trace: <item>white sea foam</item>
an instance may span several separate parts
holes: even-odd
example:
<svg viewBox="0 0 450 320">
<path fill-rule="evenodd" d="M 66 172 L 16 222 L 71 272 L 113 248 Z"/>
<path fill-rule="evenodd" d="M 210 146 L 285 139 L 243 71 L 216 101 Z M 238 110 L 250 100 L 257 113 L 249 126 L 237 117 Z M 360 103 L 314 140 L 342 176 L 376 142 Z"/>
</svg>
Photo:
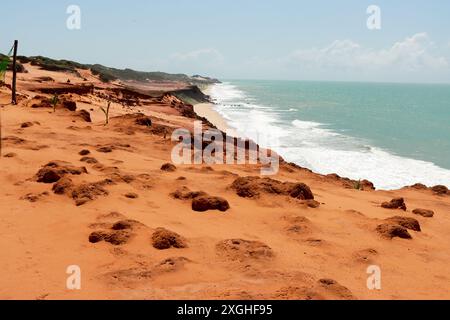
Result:
<svg viewBox="0 0 450 320">
<path fill-rule="evenodd" d="M 255 100 L 236 87 L 228 83 L 215 85 L 210 92 L 212 98 L 218 102 L 216 109 L 241 136 L 255 139 L 259 138 L 258 142 L 265 147 L 273 148 L 287 160 L 308 168 L 318 173 L 325 174 L 335 173 L 353 179 L 367 179 L 373 182 L 377 188 L 386 190 L 397 189 L 417 183 L 422 183 L 429 186 L 440 184 L 450 187 L 450 170 L 441 168 L 430 162 L 423 161 L 402 157 L 373 146 L 367 141 L 336 132 L 327 128 L 326 124 L 295 119 L 290 123 L 281 121 L 278 117 L 280 110 L 272 110 L 265 106 L 255 104 L 250 102 Z M 262 135 L 266 139 L 261 139 Z"/>
</svg>

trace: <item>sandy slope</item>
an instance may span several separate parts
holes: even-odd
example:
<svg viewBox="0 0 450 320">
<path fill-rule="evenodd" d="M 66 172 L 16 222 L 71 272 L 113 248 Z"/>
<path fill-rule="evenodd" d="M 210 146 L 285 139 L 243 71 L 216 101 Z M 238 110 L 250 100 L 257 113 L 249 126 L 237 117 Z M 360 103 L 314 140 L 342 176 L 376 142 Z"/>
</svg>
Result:
<svg viewBox="0 0 450 320">
<path fill-rule="evenodd" d="M 202 104 L 198 104 L 194 106 L 194 110 L 199 116 L 207 118 L 216 128 L 222 131 L 227 133 L 232 136 L 237 136 L 233 129 L 228 126 L 225 120 L 221 117 L 219 113 L 213 109 L 213 104 L 203 103 Z"/>
<path fill-rule="evenodd" d="M 103 115 L 97 108 L 106 102 L 92 96 L 76 97 L 78 108 L 91 111 L 92 125 L 84 122 L 60 107 L 55 114 L 46 108 L 32 109 L 27 102 L 34 94 L 26 88 L 20 92 L 29 96 L 18 106 L 8 105 L 8 92 L 4 87 L 0 92 L 2 130 L 3 144 L 0 171 L 0 299 L 226 299 L 450 299 L 450 278 L 448 266 L 450 262 L 450 197 L 434 195 L 430 190 L 406 189 L 392 192 L 345 189 L 340 182 L 285 165 L 274 179 L 282 181 L 303 182 L 310 186 L 321 206 L 312 209 L 303 202 L 288 196 L 263 193 L 259 199 L 240 198 L 230 186 L 238 176 L 258 176 L 259 168 L 255 166 L 179 166 L 175 172 L 160 171 L 162 164 L 169 162 L 173 144 L 170 140 L 134 125 L 119 117 L 111 120 L 110 126 L 102 126 Z M 57 195 L 52 192 L 52 184 L 37 183 L 33 177 L 41 167 L 53 160 L 66 161 L 75 166 L 86 166 L 88 173 L 71 177 L 75 185 L 128 175 L 132 182 L 118 181 L 103 188 L 109 193 L 78 207 L 68 195 Z M 189 200 L 175 200 L 170 194 L 183 186 L 227 199 L 232 209 L 225 211 L 193 212 Z M 394 216 L 415 217 L 421 224 L 422 232 L 410 231 L 413 240 L 383 239 L 375 230 L 382 220 Z M 106 242 L 89 243 L 89 235 L 95 231 L 109 231 L 114 223 L 126 219 L 137 220 L 140 224 L 133 225 L 132 236 L 124 245 L 114 245 Z M 164 125 L 192 127 L 192 120 L 180 116 L 164 105 L 137 107 Z M 152 234 L 159 226 L 180 234 L 188 248 L 159 250 L 152 246 Z M 69 265 L 79 265 L 82 272 L 82 289 L 73 291 L 66 289 L 66 270 Z M 366 270 L 369 265 L 379 265 L 382 271 L 382 290 L 368 291 Z M 382 209 L 380 203 L 400 196 L 405 198 L 409 211 Z M 88 149 L 100 165 L 81 163 L 81 149 Z M 424 218 L 411 213 L 414 208 L 425 208 L 435 211 L 434 218 Z M 20 76 L 22 88 L 35 76 L 48 73 L 30 68 L 30 74 Z M 113 116 L 123 115 L 129 109 L 113 104 Z M 54 73 L 53 77 L 62 83 L 73 76 Z M 20 199 L 28 194 L 38 195 L 36 202 Z M 96 151 L 103 146 L 113 146 L 112 152 L 104 153 Z M 27 128 L 21 128 L 21 124 L 28 121 L 40 123 Z M 137 200 L 123 196 L 130 192 L 138 194 Z M 234 241 L 234 246 L 226 239 L 241 239 L 254 242 Z M 4 158 L 7 153 L 16 153 L 14 157 Z"/>
</svg>

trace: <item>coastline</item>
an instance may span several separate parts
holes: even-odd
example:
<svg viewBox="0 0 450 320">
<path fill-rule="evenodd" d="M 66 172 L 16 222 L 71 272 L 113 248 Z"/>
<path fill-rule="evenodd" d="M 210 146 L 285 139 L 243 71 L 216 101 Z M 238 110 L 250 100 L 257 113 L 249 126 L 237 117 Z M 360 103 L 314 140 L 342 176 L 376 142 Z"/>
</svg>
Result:
<svg viewBox="0 0 450 320">
<path fill-rule="evenodd" d="M 352 181 L 336 176 L 324 176 L 282 161 L 278 173 L 268 179 L 260 179 L 261 166 L 248 164 L 179 164 L 172 161 L 171 153 L 177 145 L 165 134 L 180 128 L 193 128 L 192 107 L 169 93 L 164 97 L 143 96 L 138 92 L 125 91 L 114 84 L 106 85 L 89 73 L 83 74 L 99 89 L 96 95 L 85 93 L 65 93 L 61 98 L 75 104 L 76 110 L 72 111 L 59 104 L 54 113 L 48 102 L 52 95 L 38 92 L 51 86 L 33 81 L 37 77 L 53 77 L 51 88 L 67 88 L 67 76 L 74 92 L 86 84 L 75 75 L 42 70 L 27 64 L 28 72 L 18 79 L 20 98 L 18 106 L 9 105 L 10 90 L 0 87 L 4 153 L 0 170 L 0 181 L 5 190 L 0 196 L 3 223 L 0 227 L 4 240 L 0 297 L 11 299 L 122 299 L 130 296 L 136 299 L 199 299 L 242 298 L 258 300 L 289 299 L 388 299 L 444 299 L 449 297 L 448 289 L 450 282 L 445 273 L 450 258 L 446 250 L 450 241 L 449 225 L 450 192 L 445 188 L 428 189 L 420 185 L 395 191 L 377 191 L 358 181 Z M 384 282 L 382 291 L 370 291 L 365 288 L 367 264 L 381 265 L 389 281 Z M 68 264 L 81 266 L 86 289 L 74 292 L 65 289 Z M 422 231 L 400 229 L 399 214 L 420 224 Z M 126 108 L 119 102 L 124 91 L 139 102 L 132 108 Z M 111 91 L 115 91 L 108 126 L 101 110 L 109 101 Z M 407 210 L 389 209 L 393 198 L 404 198 Z M 175 238 L 177 247 L 163 247 L 163 238 Z M 215 104 L 196 107 L 202 111 L 214 111 Z M 413 290 L 408 289 L 411 283 L 404 275 L 423 280 L 414 282 Z M 410 239 L 398 239 L 394 231 L 400 230 Z M 206 212 L 198 203 L 206 202 Z M 225 121 L 216 113 L 216 120 Z M 183 116 L 184 107 L 189 116 Z"/>
<path fill-rule="evenodd" d="M 213 101 L 208 103 L 199 103 L 194 105 L 194 112 L 199 116 L 205 118 L 219 130 L 227 133 L 229 136 L 238 137 L 236 130 L 229 125 L 224 117 L 218 112 L 214 109 L 214 105 Z M 212 85 L 208 85 L 205 89 L 200 89 L 205 95 L 210 96 L 211 90 Z"/>
<path fill-rule="evenodd" d="M 306 146 L 312 145 L 317 147 L 305 147 L 294 154 L 285 147 L 277 151 L 283 158 L 302 167 L 307 168 L 320 175 L 336 174 L 355 180 L 368 180 L 374 183 L 378 190 L 397 190 L 418 183 L 431 187 L 435 185 L 443 185 L 450 187 L 448 183 L 449 171 L 444 167 L 440 167 L 433 162 L 400 155 L 378 146 L 370 145 L 370 152 L 361 152 L 357 149 L 344 149 L 323 147 L 319 144 L 315 145 L 315 139 L 310 139 L 305 142 Z M 335 134 L 321 124 L 298 120 L 294 116 L 291 120 L 295 119 L 292 124 L 286 122 L 286 126 L 279 126 L 275 127 L 291 137 L 301 136 L 312 137 L 314 133 L 318 140 Z M 195 112 L 207 119 L 221 130 L 230 129 L 229 121 L 220 113 L 216 111 L 218 107 L 214 104 L 196 105 Z M 243 103 L 243 108 L 231 110 L 223 109 L 223 114 L 231 118 L 234 128 L 243 128 L 239 125 L 249 126 L 246 103 Z M 241 101 L 231 99 L 236 93 L 233 86 L 226 82 L 215 91 L 213 102 L 217 104 L 216 98 L 220 103 L 222 95 L 226 97 L 226 104 L 239 105 Z M 270 113 L 266 114 L 257 107 L 253 111 L 263 119 L 262 124 L 255 120 L 250 126 L 255 130 L 263 130 L 269 133 L 273 119 Z M 212 85 L 201 89 L 211 97 Z M 348 135 L 354 146 L 359 147 L 358 139 Z M 382 167 L 386 169 L 386 163 L 391 163 L 392 167 L 385 171 L 377 170 Z M 360 159 L 360 162 L 354 161 L 347 162 L 348 159 Z M 359 170 L 349 170 L 353 166 L 357 166 Z M 233 136 L 240 137 L 236 133 L 237 129 L 234 129 Z M 297 140 L 298 145 L 303 145 L 303 141 Z M 334 136 L 343 137 L 340 133 Z M 295 148 L 297 144 L 290 144 Z"/>
<path fill-rule="evenodd" d="M 210 122 L 220 130 L 224 132 L 231 136 L 236 137 L 238 136 L 235 130 L 229 126 L 225 118 L 222 117 L 214 108 L 214 104 L 210 103 L 202 103 L 194 105 L 194 111 L 198 116 L 206 118 Z"/>
</svg>

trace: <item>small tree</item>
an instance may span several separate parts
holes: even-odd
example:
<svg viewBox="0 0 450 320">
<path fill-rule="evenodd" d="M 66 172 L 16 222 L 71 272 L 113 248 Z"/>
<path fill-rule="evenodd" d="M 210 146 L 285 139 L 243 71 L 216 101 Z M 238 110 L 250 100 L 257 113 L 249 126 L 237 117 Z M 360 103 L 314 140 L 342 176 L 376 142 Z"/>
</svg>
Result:
<svg viewBox="0 0 450 320">
<path fill-rule="evenodd" d="M 106 108 L 106 109 L 102 107 L 100 107 L 100 108 L 105 115 L 105 126 L 109 124 L 109 112 L 111 104 L 111 103 L 109 100 Z"/>
<path fill-rule="evenodd" d="M 53 112 L 56 112 L 56 107 L 59 102 L 59 96 L 56 94 L 55 94 L 50 101 L 51 104 L 53 108 Z"/>
</svg>

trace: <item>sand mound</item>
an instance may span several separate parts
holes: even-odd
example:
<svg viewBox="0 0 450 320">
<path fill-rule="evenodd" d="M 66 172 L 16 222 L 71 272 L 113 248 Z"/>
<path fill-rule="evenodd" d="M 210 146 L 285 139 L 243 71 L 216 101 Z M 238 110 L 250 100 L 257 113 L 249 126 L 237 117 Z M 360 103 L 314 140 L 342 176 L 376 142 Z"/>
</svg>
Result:
<svg viewBox="0 0 450 320">
<path fill-rule="evenodd" d="M 77 106 L 76 102 L 68 100 L 63 100 L 62 103 L 62 107 L 72 112 L 75 112 L 77 110 Z"/>
<path fill-rule="evenodd" d="M 387 219 L 385 220 L 391 223 L 399 225 L 407 229 L 412 230 L 417 232 L 421 232 L 421 229 L 420 224 L 416 219 L 412 218 L 404 217 L 400 216 L 396 216 Z"/>
<path fill-rule="evenodd" d="M 58 181 L 66 175 L 79 175 L 87 173 L 87 169 L 84 167 L 77 167 L 67 162 L 61 161 L 52 161 L 47 164 L 42 168 L 38 172 L 35 176 L 35 181 L 42 183 L 53 183 Z"/>
<path fill-rule="evenodd" d="M 121 230 L 132 230 L 140 227 L 144 227 L 145 225 L 140 222 L 135 220 L 128 219 L 126 220 L 122 220 L 115 223 L 113 225 L 111 229 L 114 230 L 118 231 Z"/>
<path fill-rule="evenodd" d="M 431 188 L 431 189 L 435 194 L 440 195 L 445 195 L 450 193 L 447 187 L 442 185 L 438 185 Z"/>
<path fill-rule="evenodd" d="M 219 255 L 229 260 L 234 261 L 259 260 L 266 260 L 271 259 L 275 256 L 271 248 L 263 243 L 258 241 L 250 241 L 239 239 L 231 239 L 229 240 L 225 240 L 220 242 L 216 245 L 216 249 Z"/>
<path fill-rule="evenodd" d="M 84 156 L 86 156 L 90 154 L 92 152 L 88 151 L 90 150 L 84 149 L 80 151 L 79 154 L 79 155 Z"/>
<path fill-rule="evenodd" d="M 32 100 L 36 103 L 32 103 L 31 108 L 35 109 L 40 108 L 52 108 L 52 103 L 51 105 L 50 99 L 47 98 L 42 96 L 37 96 Z"/>
<path fill-rule="evenodd" d="M 88 164 L 95 164 L 99 163 L 97 159 L 93 157 L 91 157 L 85 156 L 80 159 L 80 162 L 84 162 Z"/>
<path fill-rule="evenodd" d="M 112 226 L 108 230 L 104 230 L 92 232 L 89 237 L 89 242 L 94 243 L 98 243 L 103 241 L 107 242 L 116 246 L 122 245 L 128 243 L 131 238 L 134 234 L 131 232 L 134 230 L 146 226 L 141 223 L 135 220 L 128 219 L 124 219 L 119 221 L 112 224 L 100 223 L 92 224 L 91 227 L 101 227 Z M 112 213 L 98 217 L 102 220 L 108 219 L 124 218 L 123 215 L 116 213 Z"/>
<path fill-rule="evenodd" d="M 394 199 L 393 199 L 389 202 L 383 202 L 381 206 L 386 209 L 400 209 L 406 211 L 407 209 L 404 199 L 405 198 L 396 198 Z"/>
<path fill-rule="evenodd" d="M 76 115 L 76 117 L 86 122 L 90 123 L 92 122 L 90 113 L 88 111 L 84 110 L 79 110 L 81 111 L 77 111 L 75 115 Z"/>
<path fill-rule="evenodd" d="M 19 145 L 23 144 L 27 142 L 25 139 L 20 138 L 16 136 L 8 136 L 3 138 L 2 139 L 2 140 L 9 144 L 14 145 Z"/>
<path fill-rule="evenodd" d="M 105 273 L 102 277 L 111 284 L 116 285 L 123 285 L 127 288 L 133 287 L 138 285 L 147 280 L 151 279 L 153 275 L 151 270 L 143 267 L 135 267 L 137 268 L 132 268 Z"/>
<path fill-rule="evenodd" d="M 350 189 L 354 189 L 364 191 L 369 191 L 377 189 L 375 188 L 373 183 L 367 180 L 363 180 L 359 181 L 355 180 L 350 180 L 352 179 L 342 177 L 336 174 L 327 174 L 329 175 L 324 176 L 330 180 L 339 181 L 344 187 Z"/>
<path fill-rule="evenodd" d="M 240 177 L 234 181 L 231 187 L 240 197 L 249 198 L 257 198 L 263 193 L 282 195 L 287 195 L 293 198 L 304 200 L 314 200 L 314 196 L 310 188 L 305 183 L 299 183 L 281 182 L 270 178 L 250 177 Z"/>
<path fill-rule="evenodd" d="M 69 195 L 74 187 L 73 180 L 68 177 L 64 177 L 54 184 L 52 189 L 55 194 L 57 194 L 61 195 L 65 194 Z"/>
<path fill-rule="evenodd" d="M 120 230 L 118 231 L 111 232 L 101 231 L 97 231 L 90 234 L 89 238 L 89 242 L 94 243 L 98 243 L 102 241 L 104 241 L 116 246 L 122 245 L 127 243 L 130 239 L 132 235 L 128 230 Z"/>
<path fill-rule="evenodd" d="M 183 200 L 191 200 L 199 197 L 208 196 L 206 192 L 200 191 L 192 191 L 188 188 L 187 187 L 183 187 L 172 193 L 171 194 L 172 197 L 176 199 Z"/>
<path fill-rule="evenodd" d="M 100 153 L 111 153 L 115 150 L 119 150 L 130 151 L 128 150 L 132 147 L 131 146 L 130 144 L 118 143 L 110 143 L 112 144 L 102 145 L 97 145 L 97 147 L 96 151 Z"/>
<path fill-rule="evenodd" d="M 231 208 L 227 200 L 221 197 L 210 196 L 206 193 L 202 191 L 191 191 L 188 187 L 183 187 L 170 194 L 174 198 L 180 200 L 192 200 L 191 206 L 193 211 L 200 212 L 205 212 L 211 210 L 216 210 L 224 212 Z"/>
<path fill-rule="evenodd" d="M 164 260 L 155 266 L 152 270 L 154 274 L 169 273 L 175 272 L 181 270 L 187 263 L 191 262 L 190 260 L 184 257 L 173 257 Z"/>
<path fill-rule="evenodd" d="M 162 165 L 161 169 L 162 171 L 171 172 L 175 172 L 177 170 L 176 166 L 170 163 L 165 163 L 167 164 Z"/>
<path fill-rule="evenodd" d="M 385 223 L 387 224 L 382 224 L 377 227 L 376 231 L 383 237 L 388 239 L 392 239 L 396 237 L 398 237 L 404 239 L 412 239 L 412 237 L 406 228 L 399 225 L 394 224 L 390 223 Z"/>
<path fill-rule="evenodd" d="M 419 183 L 417 183 L 413 185 L 408 188 L 419 190 L 428 190 L 428 187 L 426 185 Z"/>
<path fill-rule="evenodd" d="M 412 211 L 414 214 L 419 215 L 426 218 L 430 218 L 434 217 L 434 211 L 425 209 L 420 209 L 420 208 Z"/>
<path fill-rule="evenodd" d="M 8 153 L 4 155 L 4 158 L 12 158 L 17 157 L 17 154 L 15 153 Z"/>
<path fill-rule="evenodd" d="M 219 197 L 207 196 L 199 196 L 201 197 L 197 197 L 192 200 L 192 210 L 194 211 L 201 212 L 205 212 L 211 210 L 218 210 L 224 212 L 231 208 L 227 200 L 223 198 Z"/>
<path fill-rule="evenodd" d="M 285 230 L 288 235 L 292 236 L 305 235 L 310 233 L 311 231 L 311 224 L 310 220 L 305 217 L 299 216 L 293 216 L 289 217 L 284 217 L 284 219 L 287 223 Z"/>
<path fill-rule="evenodd" d="M 366 249 L 360 250 L 354 253 L 353 256 L 356 262 L 367 264 L 372 264 L 375 257 L 378 256 L 378 251 L 372 248 L 368 248 L 370 249 Z"/>
<path fill-rule="evenodd" d="M 320 207 L 321 203 L 315 200 L 306 200 L 302 201 L 302 202 L 306 207 L 316 209 Z"/>
<path fill-rule="evenodd" d="M 107 221 L 121 219 L 126 220 L 126 216 L 118 212 L 111 212 L 107 214 L 102 214 L 97 217 L 97 220 L 101 220 L 99 221 L 105 220 Z"/>
<path fill-rule="evenodd" d="M 151 127 L 152 125 L 152 119 L 149 117 L 142 114 L 138 114 L 136 117 L 135 123 L 140 126 Z"/>
<path fill-rule="evenodd" d="M 135 114 L 128 114 L 119 116 L 112 118 L 110 122 L 114 125 L 115 128 L 114 131 L 123 133 L 129 135 L 133 135 L 137 132 L 141 132 L 147 134 L 149 134 L 166 137 L 173 132 L 174 128 L 168 125 L 159 122 L 157 123 L 149 117 L 139 113 Z"/>
<path fill-rule="evenodd" d="M 139 197 L 139 195 L 135 193 L 131 192 L 130 193 L 126 193 L 124 196 L 129 199 L 138 199 Z"/>
<path fill-rule="evenodd" d="M 23 123 L 22 123 L 20 127 L 24 129 L 24 128 L 28 128 L 34 126 L 34 123 L 32 122 L 25 122 Z"/>
<path fill-rule="evenodd" d="M 27 150 L 38 151 L 45 149 L 47 149 L 50 147 L 47 145 L 43 145 L 33 141 L 26 140 L 16 136 L 7 136 L 4 138 L 2 138 L 2 142 L 4 142 L 1 147 L 14 147 L 23 149 Z"/>
<path fill-rule="evenodd" d="M 326 298 L 311 288 L 306 287 L 292 286 L 287 286 L 289 287 L 284 287 L 280 289 L 275 293 L 274 298 L 277 300 L 300 300 L 304 301 L 317 300 L 325 300 Z"/>
<path fill-rule="evenodd" d="M 178 272 L 184 269 L 187 263 L 191 262 L 190 260 L 184 257 L 171 257 L 160 262 L 155 265 L 150 265 L 147 263 L 140 263 L 138 267 L 115 271 L 104 274 L 103 277 L 109 282 L 115 285 L 119 284 L 124 286 L 127 288 L 134 287 L 138 287 L 146 283 L 146 281 L 153 280 L 159 276 L 172 273 Z"/>
<path fill-rule="evenodd" d="M 155 249 L 162 250 L 169 249 L 173 247 L 179 249 L 187 247 L 186 241 L 182 237 L 176 233 L 163 228 L 159 228 L 152 234 L 152 244 Z"/>
<path fill-rule="evenodd" d="M 102 146 L 104 147 L 99 147 L 96 151 L 100 153 L 111 153 L 113 150 L 113 148 L 109 146 Z"/>
<path fill-rule="evenodd" d="M 334 296 L 338 299 L 345 300 L 354 300 L 356 299 L 353 295 L 351 291 L 347 288 L 341 285 L 336 281 L 331 279 L 320 279 L 318 282 L 319 286 L 323 288 L 326 292 Z"/>
<path fill-rule="evenodd" d="M 77 206 L 81 206 L 88 202 L 96 199 L 101 196 L 106 196 L 109 194 L 107 190 L 104 189 L 105 186 L 113 184 L 112 180 L 106 179 L 101 181 L 93 183 L 87 183 L 79 185 L 74 187 L 71 193 L 72 198 L 75 200 Z"/>
<path fill-rule="evenodd" d="M 37 194 L 33 193 L 29 193 L 19 199 L 21 200 L 28 201 L 32 203 L 38 202 L 39 200 L 45 196 L 47 196 L 50 194 L 47 192 L 42 192 L 44 193 Z"/>
</svg>

